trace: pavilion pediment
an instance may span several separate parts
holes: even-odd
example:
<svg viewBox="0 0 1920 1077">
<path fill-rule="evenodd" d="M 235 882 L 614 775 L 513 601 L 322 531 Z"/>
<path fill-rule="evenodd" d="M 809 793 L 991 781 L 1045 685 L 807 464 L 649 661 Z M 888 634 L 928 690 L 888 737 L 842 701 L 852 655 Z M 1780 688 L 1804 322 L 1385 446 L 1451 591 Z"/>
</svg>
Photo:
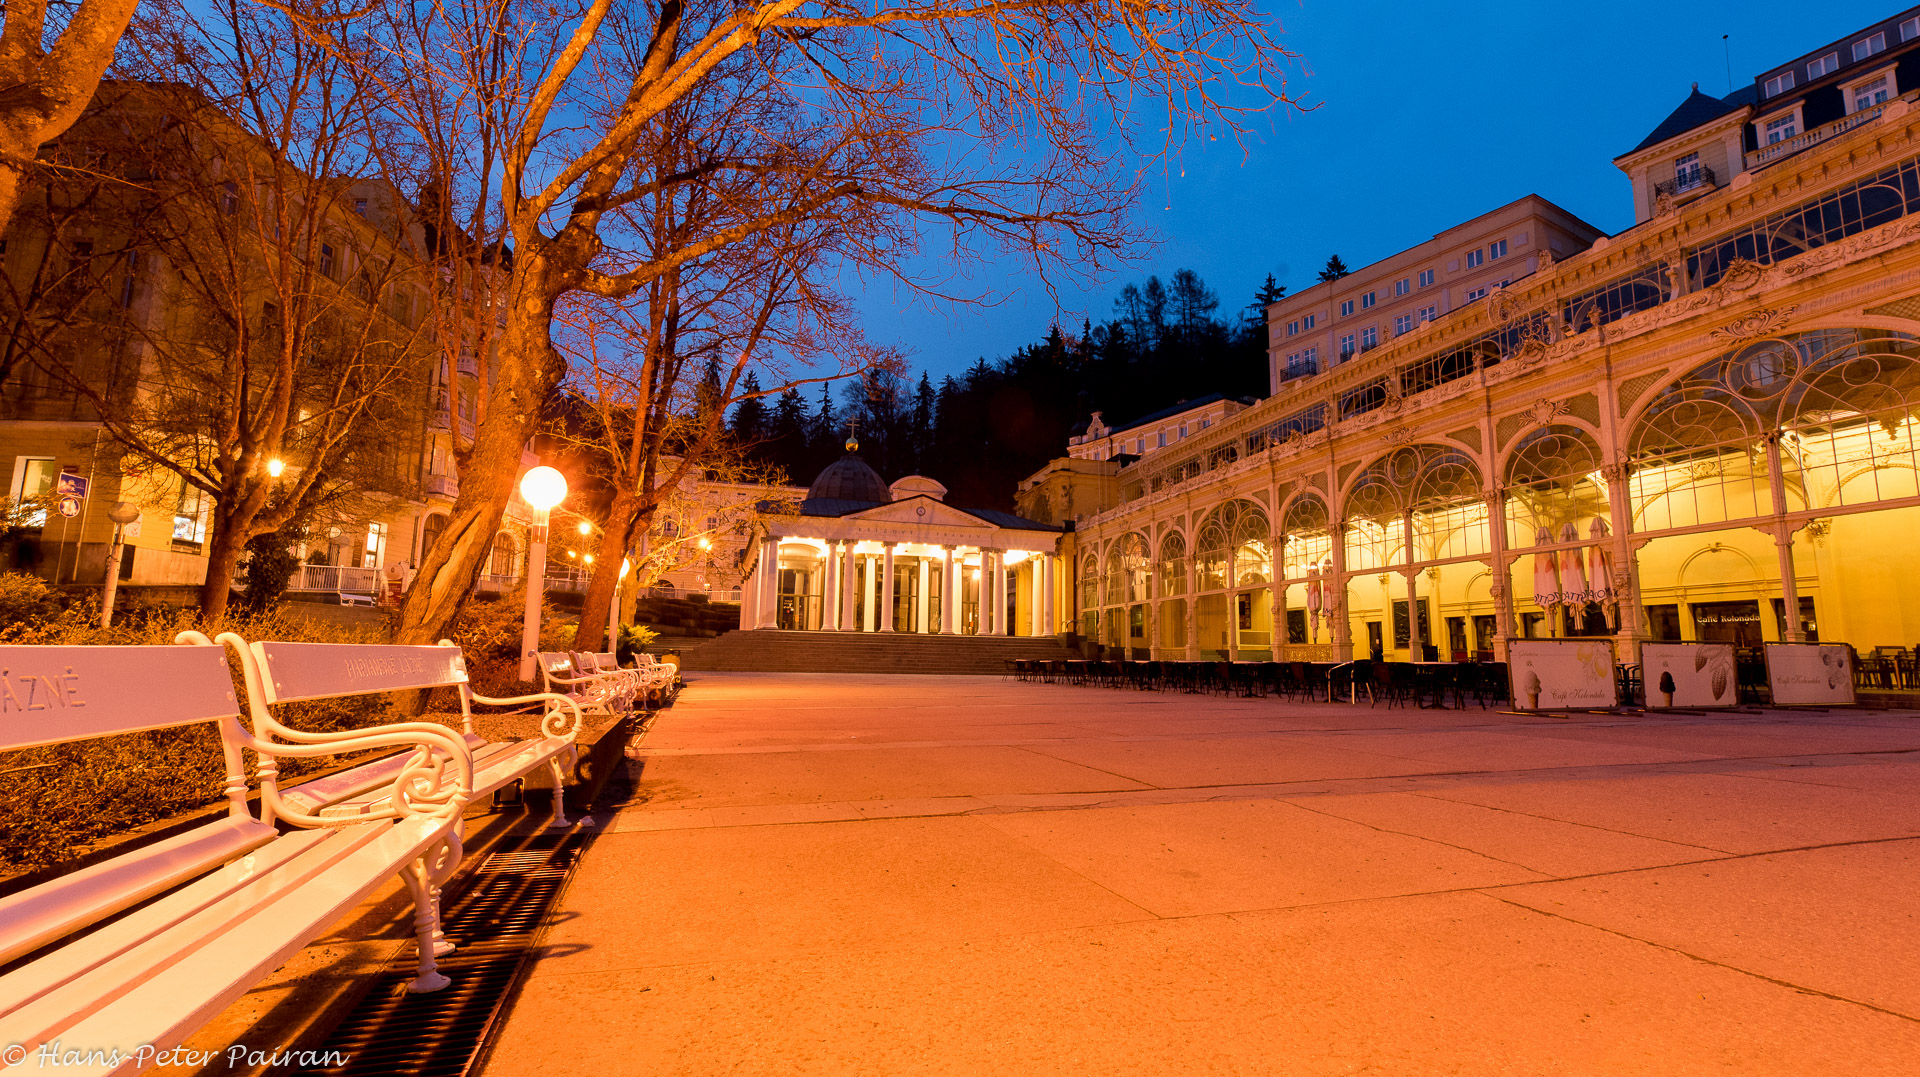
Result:
<svg viewBox="0 0 1920 1077">
<path fill-rule="evenodd" d="M 980 518 L 924 496 L 918 496 L 888 503 L 846 515 L 843 519 L 855 521 L 950 528 L 964 528 L 989 529 L 993 526 Z"/>
</svg>

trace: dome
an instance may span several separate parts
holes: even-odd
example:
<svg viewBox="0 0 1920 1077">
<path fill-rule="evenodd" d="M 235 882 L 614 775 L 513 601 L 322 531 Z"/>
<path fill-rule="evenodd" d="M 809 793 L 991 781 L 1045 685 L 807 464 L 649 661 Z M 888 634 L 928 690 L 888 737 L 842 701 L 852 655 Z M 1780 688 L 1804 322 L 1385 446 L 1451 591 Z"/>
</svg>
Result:
<svg viewBox="0 0 1920 1077">
<path fill-rule="evenodd" d="M 909 475 L 894 482 L 889 488 L 892 500 L 899 500 L 916 496 L 926 496 L 937 501 L 943 501 L 948 489 L 936 480 L 921 475 Z"/>
<path fill-rule="evenodd" d="M 854 453 L 850 452 L 826 468 L 816 477 L 807 494 L 807 500 L 832 499 L 876 503 L 883 503 L 892 500 L 888 487 L 872 469 Z"/>
</svg>

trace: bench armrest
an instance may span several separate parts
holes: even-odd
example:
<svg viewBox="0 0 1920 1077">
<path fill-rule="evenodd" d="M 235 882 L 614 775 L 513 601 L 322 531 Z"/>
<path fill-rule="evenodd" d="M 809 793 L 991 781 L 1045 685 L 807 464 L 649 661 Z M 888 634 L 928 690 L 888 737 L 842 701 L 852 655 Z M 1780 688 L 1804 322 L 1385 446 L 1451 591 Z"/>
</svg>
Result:
<svg viewBox="0 0 1920 1077">
<path fill-rule="evenodd" d="M 558 705 L 548 710 L 542 722 L 542 731 L 547 737 L 570 739 L 577 737 L 582 719 L 582 712 L 577 702 L 564 694 L 547 692 L 509 697 L 489 697 L 470 690 L 466 693 L 472 701 L 493 706 L 516 705 L 534 702 L 550 702 Z M 562 707 L 571 712 L 571 721 L 563 720 Z"/>
</svg>

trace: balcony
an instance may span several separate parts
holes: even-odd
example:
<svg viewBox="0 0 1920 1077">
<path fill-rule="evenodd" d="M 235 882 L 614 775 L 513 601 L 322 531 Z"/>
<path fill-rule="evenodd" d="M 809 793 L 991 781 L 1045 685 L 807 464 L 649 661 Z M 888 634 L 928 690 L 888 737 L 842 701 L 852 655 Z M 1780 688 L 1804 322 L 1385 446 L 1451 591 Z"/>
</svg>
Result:
<svg viewBox="0 0 1920 1077">
<path fill-rule="evenodd" d="M 457 500 L 459 489 L 457 477 L 449 475 L 428 475 L 424 483 L 424 489 L 428 496 L 444 498 L 450 500 Z"/>
<path fill-rule="evenodd" d="M 1319 372 L 1317 360 L 1290 363 L 1281 370 L 1280 380 L 1282 384 L 1304 377 L 1311 376 Z"/>
<path fill-rule="evenodd" d="M 1662 195 L 1672 198 L 1701 193 L 1715 189 L 1719 186 L 1716 174 L 1711 168 L 1701 167 L 1669 180 L 1657 182 L 1654 188 L 1657 197 Z"/>
<path fill-rule="evenodd" d="M 475 377 L 479 375 L 479 367 L 477 357 L 470 354 L 462 354 L 457 357 L 456 368 L 459 374 Z"/>
<path fill-rule="evenodd" d="M 1815 129 L 1769 144 L 1744 155 L 1745 168 L 1750 171 L 1778 161 L 1877 119 L 1892 101 L 1887 101 L 1861 110 Z M 1893 100 L 1912 102 L 1919 94 L 1910 92 Z"/>
</svg>

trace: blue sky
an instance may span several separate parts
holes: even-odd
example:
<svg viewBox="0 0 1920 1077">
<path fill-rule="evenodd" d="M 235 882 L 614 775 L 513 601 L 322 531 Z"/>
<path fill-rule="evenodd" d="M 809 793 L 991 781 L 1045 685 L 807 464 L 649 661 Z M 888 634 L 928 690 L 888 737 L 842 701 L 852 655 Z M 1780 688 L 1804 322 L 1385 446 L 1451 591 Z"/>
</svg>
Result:
<svg viewBox="0 0 1920 1077">
<path fill-rule="evenodd" d="M 1192 267 L 1221 295 L 1223 312 L 1243 306 L 1268 272 L 1292 290 L 1306 286 L 1331 252 L 1355 268 L 1422 241 L 1444 228 L 1529 193 L 1539 193 L 1611 234 L 1632 224 L 1628 183 L 1610 160 L 1633 146 L 1688 95 L 1690 82 L 1717 96 L 1729 89 L 1722 35 L 1728 33 L 1734 83 L 1900 10 L 1901 4 L 1838 0 L 1812 5 L 1771 0 L 1683 0 L 1665 3 L 1382 3 L 1375 0 L 1279 0 L 1272 10 L 1300 64 L 1288 87 L 1319 108 L 1261 119 L 1245 154 L 1225 140 L 1186 146 L 1185 175 L 1151 176 L 1136 215 L 1159 244 L 1146 259 L 1085 290 L 1050 296 L 1039 280 L 1012 260 L 977 267 L 971 285 L 1003 292 L 1005 300 L 990 308 L 931 309 L 880 284 L 860 297 L 871 338 L 905 348 L 916 371 L 956 375 L 980 357 L 998 358 L 1041 336 L 1055 319 L 1076 327 L 1083 316 L 1106 317 L 1118 288 L 1129 281 Z"/>
</svg>

